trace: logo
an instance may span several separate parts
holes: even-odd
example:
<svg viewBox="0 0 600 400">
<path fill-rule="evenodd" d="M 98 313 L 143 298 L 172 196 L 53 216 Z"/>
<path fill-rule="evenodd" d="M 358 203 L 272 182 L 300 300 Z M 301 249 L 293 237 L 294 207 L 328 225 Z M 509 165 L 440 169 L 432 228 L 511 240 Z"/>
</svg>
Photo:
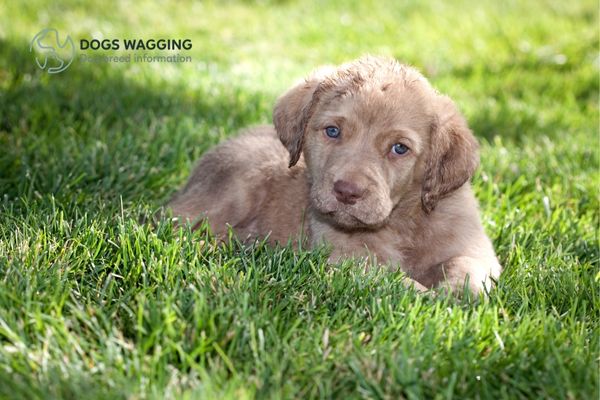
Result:
<svg viewBox="0 0 600 400">
<path fill-rule="evenodd" d="M 71 38 L 67 35 L 66 39 L 61 43 L 59 38 L 59 34 L 57 30 L 52 28 L 46 28 L 36 34 L 32 40 L 30 46 L 30 52 L 34 52 L 36 63 L 40 69 L 47 71 L 50 74 L 57 74 L 67 69 L 71 64 L 75 55 L 75 47 Z"/>
</svg>

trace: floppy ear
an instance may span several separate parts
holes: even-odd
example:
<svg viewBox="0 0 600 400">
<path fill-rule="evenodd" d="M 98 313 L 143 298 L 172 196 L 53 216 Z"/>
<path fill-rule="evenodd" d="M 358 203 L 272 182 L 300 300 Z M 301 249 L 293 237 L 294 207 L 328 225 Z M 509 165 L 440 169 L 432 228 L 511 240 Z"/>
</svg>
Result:
<svg viewBox="0 0 600 400">
<path fill-rule="evenodd" d="M 436 123 L 432 126 L 430 144 L 430 156 L 427 163 L 422 189 L 421 200 L 424 211 L 429 214 L 435 207 L 438 201 L 457 189 L 470 179 L 479 163 L 478 146 L 477 142 L 466 122 L 450 99 L 444 96 L 441 100 Z"/>
<path fill-rule="evenodd" d="M 289 167 L 294 166 L 298 162 L 302 149 L 307 122 L 310 117 L 310 112 L 312 104 L 315 100 L 314 95 L 317 88 L 324 79 L 327 74 L 333 71 L 333 67 L 326 67 L 317 71 L 304 81 L 291 89 L 278 99 L 274 108 L 273 117 L 273 121 L 277 132 L 281 141 L 290 153 L 290 160 Z"/>
</svg>

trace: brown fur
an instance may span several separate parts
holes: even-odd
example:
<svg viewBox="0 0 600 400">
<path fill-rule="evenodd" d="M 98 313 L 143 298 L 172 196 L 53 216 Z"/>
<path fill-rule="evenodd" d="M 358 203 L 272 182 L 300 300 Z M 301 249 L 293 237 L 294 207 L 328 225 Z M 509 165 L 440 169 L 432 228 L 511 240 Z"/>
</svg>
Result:
<svg viewBox="0 0 600 400">
<path fill-rule="evenodd" d="M 500 275 L 501 268 L 480 222 L 477 202 L 471 190 L 469 180 L 478 164 L 477 143 L 465 121 L 449 98 L 436 92 L 416 70 L 388 59 L 365 57 L 339 67 L 321 69 L 283 95 L 276 103 L 273 115 L 275 128 L 268 126 L 255 128 L 222 144 L 203 156 L 186 186 L 168 205 L 176 216 L 191 222 L 206 217 L 216 235 L 225 235 L 230 225 L 242 239 L 268 236 L 272 242 L 286 243 L 301 236 L 314 246 L 324 242 L 332 246 L 332 261 L 344 257 L 375 257 L 379 264 L 402 269 L 410 277 L 426 287 L 442 286 L 460 292 L 466 280 L 472 292 L 479 293 Z M 340 137 L 334 140 L 323 133 L 331 125 L 341 129 Z M 399 156 L 391 151 L 395 143 L 405 144 L 410 150 Z"/>
</svg>

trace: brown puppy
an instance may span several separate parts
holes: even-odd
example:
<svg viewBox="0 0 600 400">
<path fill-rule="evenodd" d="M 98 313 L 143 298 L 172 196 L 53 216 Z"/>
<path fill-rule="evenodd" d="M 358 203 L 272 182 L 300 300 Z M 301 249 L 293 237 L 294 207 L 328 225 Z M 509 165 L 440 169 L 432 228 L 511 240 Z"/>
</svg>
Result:
<svg viewBox="0 0 600 400">
<path fill-rule="evenodd" d="M 313 246 L 326 243 L 333 247 L 332 258 L 374 256 L 378 263 L 401 269 L 425 287 L 442 286 L 460 292 L 466 282 L 472 293 L 479 293 L 500 275 L 501 267 L 480 222 L 477 202 L 471 190 L 469 180 L 478 165 L 477 143 L 465 121 L 449 98 L 436 92 L 418 71 L 389 59 L 365 57 L 337 68 L 322 68 L 278 99 L 274 112 L 274 126 L 253 128 L 245 134 L 225 142 L 203 156 L 186 186 L 168 205 L 176 216 L 189 221 L 207 218 L 216 235 L 225 235 L 229 224 L 240 238 L 268 236 L 274 242 L 284 243 L 301 235 Z"/>
</svg>

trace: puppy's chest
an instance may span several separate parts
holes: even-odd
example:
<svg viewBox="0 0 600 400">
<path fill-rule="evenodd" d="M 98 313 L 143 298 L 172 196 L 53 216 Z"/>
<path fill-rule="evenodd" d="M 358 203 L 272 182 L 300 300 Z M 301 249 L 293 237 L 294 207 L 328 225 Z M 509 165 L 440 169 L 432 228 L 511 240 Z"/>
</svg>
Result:
<svg viewBox="0 0 600 400">
<path fill-rule="evenodd" d="M 325 243 L 332 247 L 332 252 L 330 258 L 334 261 L 346 258 L 355 257 L 375 257 L 379 264 L 390 266 L 394 269 L 401 269 L 408 272 L 415 268 L 412 255 L 416 244 L 412 238 L 401 235 L 390 229 L 384 229 L 373 232 L 367 232 L 349 233 L 337 230 L 325 224 L 315 222 L 311 224 L 311 241 L 314 246 Z"/>
<path fill-rule="evenodd" d="M 366 234 L 361 235 L 361 240 L 370 253 L 376 256 L 379 263 L 387 265 L 395 269 L 401 269 L 406 272 L 412 271 L 415 267 L 412 255 L 414 252 L 415 244 L 412 238 L 404 236 L 390 230 L 384 230 L 379 232 Z"/>
</svg>

